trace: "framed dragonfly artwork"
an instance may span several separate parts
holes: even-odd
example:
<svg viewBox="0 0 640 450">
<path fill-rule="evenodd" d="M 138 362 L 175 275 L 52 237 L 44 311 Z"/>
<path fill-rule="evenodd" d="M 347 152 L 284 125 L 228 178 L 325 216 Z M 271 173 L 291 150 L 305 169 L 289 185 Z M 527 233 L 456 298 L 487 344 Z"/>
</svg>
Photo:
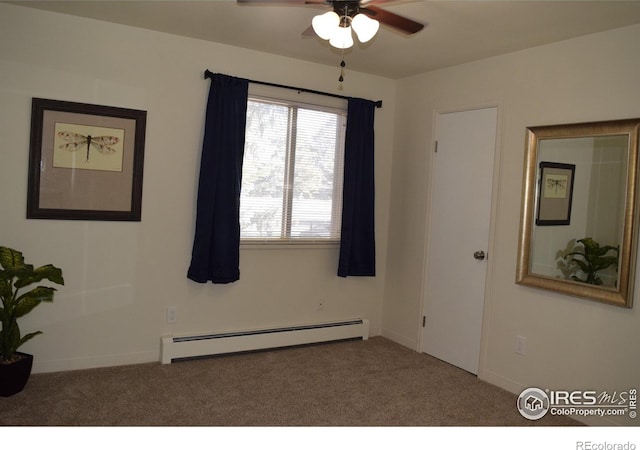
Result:
<svg viewBox="0 0 640 450">
<path fill-rule="evenodd" d="M 549 225 L 570 225 L 575 169 L 576 165 L 544 161 L 539 163 L 540 171 L 540 176 L 538 190 L 538 205 L 536 219 L 536 225 L 542 226 Z"/>
<path fill-rule="evenodd" d="M 27 208 L 27 219 L 107 220 L 118 221 L 141 221 L 142 186 L 146 122 L 146 111 L 38 98 L 33 98 L 30 149 Z"/>
</svg>

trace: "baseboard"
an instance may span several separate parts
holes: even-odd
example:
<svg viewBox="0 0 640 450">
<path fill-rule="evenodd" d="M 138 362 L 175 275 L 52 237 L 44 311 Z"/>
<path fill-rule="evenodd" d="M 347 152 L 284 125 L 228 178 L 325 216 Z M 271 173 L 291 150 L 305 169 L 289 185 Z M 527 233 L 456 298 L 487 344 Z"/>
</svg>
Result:
<svg viewBox="0 0 640 450">
<path fill-rule="evenodd" d="M 416 341 L 407 337 L 386 329 L 382 329 L 381 334 L 384 337 L 412 350 L 417 351 L 418 346 Z"/>
<path fill-rule="evenodd" d="M 66 371 L 108 367 L 135 364 L 139 364 L 159 361 L 159 351 L 147 351 L 145 352 L 138 352 L 123 354 L 94 356 L 77 358 L 50 360 L 40 360 L 35 354 L 32 373 L 42 373 Z"/>
<path fill-rule="evenodd" d="M 527 386 L 523 386 L 519 383 L 514 380 L 507 378 L 490 371 L 483 370 L 481 366 L 478 375 L 479 379 L 488 383 L 494 385 L 514 394 L 519 395 Z"/>
<path fill-rule="evenodd" d="M 140 364 L 160 361 L 159 349 L 156 351 L 147 351 L 122 354 L 92 356 L 75 358 L 64 359 L 44 360 L 36 355 L 34 355 L 34 361 L 32 373 L 45 373 L 108 367 L 135 364 Z M 379 327 L 373 327 L 369 331 L 370 337 L 382 335 Z"/>
</svg>

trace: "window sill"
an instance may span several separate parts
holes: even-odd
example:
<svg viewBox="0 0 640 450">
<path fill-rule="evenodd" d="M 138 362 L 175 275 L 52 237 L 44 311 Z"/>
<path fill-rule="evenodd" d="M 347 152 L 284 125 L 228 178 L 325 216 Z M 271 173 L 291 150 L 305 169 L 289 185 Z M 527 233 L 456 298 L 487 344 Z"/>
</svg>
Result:
<svg viewBox="0 0 640 450">
<path fill-rule="evenodd" d="M 240 241 L 240 249 L 258 249 L 262 250 L 281 249 L 330 249 L 339 248 L 340 242 L 338 239 L 333 240 L 325 239 L 289 239 L 271 239 L 267 240 L 257 239 L 245 239 Z"/>
</svg>

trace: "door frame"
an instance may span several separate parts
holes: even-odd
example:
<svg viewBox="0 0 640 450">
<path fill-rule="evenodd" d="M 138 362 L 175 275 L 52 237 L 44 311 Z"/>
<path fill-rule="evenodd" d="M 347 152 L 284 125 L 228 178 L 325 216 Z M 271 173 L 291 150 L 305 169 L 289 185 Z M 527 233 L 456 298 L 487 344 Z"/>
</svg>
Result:
<svg viewBox="0 0 640 450">
<path fill-rule="evenodd" d="M 448 108 L 434 108 L 432 115 L 432 128 L 429 157 L 427 202 L 425 224 L 422 276 L 420 294 L 419 314 L 417 322 L 418 330 L 418 341 L 416 350 L 420 353 L 424 353 L 423 342 L 425 330 L 423 326 L 423 318 L 425 314 L 427 297 L 427 276 L 429 268 L 428 252 L 430 244 L 431 235 L 430 231 L 432 215 L 433 176 L 435 168 L 435 150 L 439 116 L 446 114 L 463 112 L 489 108 L 496 108 L 496 131 L 491 194 L 488 252 L 484 294 L 483 299 L 483 311 L 481 335 L 480 356 L 478 368 L 478 378 L 482 379 L 487 371 L 486 365 L 486 347 L 488 338 L 486 333 L 492 315 L 487 313 L 490 308 L 490 302 L 495 266 L 495 251 L 496 221 L 498 210 L 498 197 L 501 177 L 502 145 L 502 107 L 500 101 L 489 101 L 487 102 Z"/>
</svg>

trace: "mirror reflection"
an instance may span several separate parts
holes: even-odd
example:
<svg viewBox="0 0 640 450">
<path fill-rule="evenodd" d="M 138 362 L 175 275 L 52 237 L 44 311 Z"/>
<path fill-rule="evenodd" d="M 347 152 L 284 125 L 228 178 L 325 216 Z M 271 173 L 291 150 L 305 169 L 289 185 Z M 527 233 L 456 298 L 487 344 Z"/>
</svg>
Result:
<svg viewBox="0 0 640 450">
<path fill-rule="evenodd" d="M 545 209 L 540 209 L 550 202 L 557 201 L 562 210 L 565 203 L 572 206 L 565 224 L 544 224 L 538 219 L 532 231 L 531 272 L 540 275 L 563 278 L 611 287 L 616 287 L 618 283 L 618 257 L 615 256 L 615 263 L 611 264 L 609 258 L 617 255 L 617 249 L 622 242 L 622 221 L 624 210 L 628 145 L 628 135 L 615 135 L 565 139 L 543 139 L 539 141 L 538 148 L 537 200 L 536 211 L 545 213 Z M 545 173 L 540 169 L 546 161 L 575 166 L 574 175 Z M 555 211 L 547 207 L 547 214 L 552 215 Z"/>
<path fill-rule="evenodd" d="M 631 120 L 528 128 L 527 148 L 517 283 L 544 288 L 627 307 L 631 306 L 632 265 L 635 260 L 634 224 L 635 210 L 635 189 L 638 131 L 638 120 Z"/>
</svg>

